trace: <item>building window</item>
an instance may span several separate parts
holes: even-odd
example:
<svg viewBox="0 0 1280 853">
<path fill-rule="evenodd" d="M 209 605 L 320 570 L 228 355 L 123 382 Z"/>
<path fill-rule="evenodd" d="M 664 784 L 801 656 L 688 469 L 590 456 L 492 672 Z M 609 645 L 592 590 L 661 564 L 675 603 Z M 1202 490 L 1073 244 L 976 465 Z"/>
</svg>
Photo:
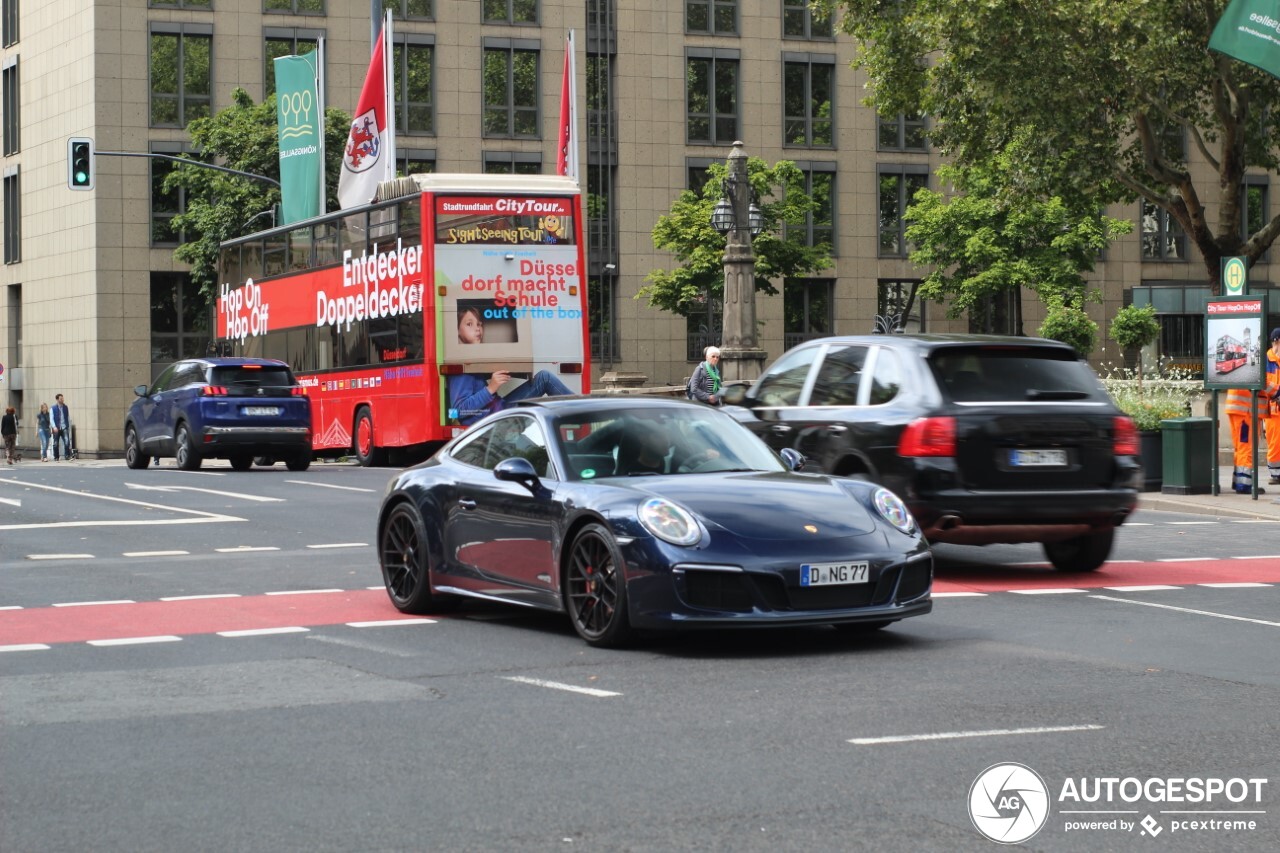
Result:
<svg viewBox="0 0 1280 853">
<path fill-rule="evenodd" d="M 739 67 L 737 51 L 710 51 L 699 49 L 689 51 L 686 61 L 686 93 L 687 141 L 691 143 L 730 144 L 738 138 L 738 85 Z"/>
<path fill-rule="evenodd" d="M 211 341 L 210 328 L 212 313 L 210 305 L 188 273 L 174 272 L 151 272 L 150 279 L 151 355 L 153 379 L 166 366 L 176 360 L 206 355 Z"/>
<path fill-rule="evenodd" d="M 783 291 L 784 323 L 784 349 L 790 349 L 807 340 L 830 335 L 834 332 L 834 281 L 829 279 L 789 279 L 784 282 Z"/>
<path fill-rule="evenodd" d="M 485 23 L 530 24 L 536 24 L 538 20 L 538 3 L 534 0 L 483 0 L 483 18 Z"/>
<path fill-rule="evenodd" d="M 0 38 L 4 47 L 11 47 L 19 42 L 19 0 L 3 0 L 0 4 L 0 28 L 2 32 Z"/>
<path fill-rule="evenodd" d="M 877 286 L 877 316 L 884 327 L 875 330 L 891 333 L 920 333 L 926 331 L 924 301 L 918 298 L 919 280 L 879 280 Z"/>
<path fill-rule="evenodd" d="M 434 0 L 382 0 L 383 11 L 391 10 L 395 19 L 404 20 L 434 20 Z"/>
<path fill-rule="evenodd" d="M 610 273 L 602 276 L 593 276 L 588 279 L 588 307 L 590 335 L 590 352 L 592 360 L 610 362 L 620 359 L 618 327 L 616 314 L 617 284 L 616 276 Z"/>
<path fill-rule="evenodd" d="M 265 0 L 264 11 L 271 13 L 293 14 L 300 15 L 324 15 L 324 0 Z"/>
<path fill-rule="evenodd" d="M 173 218 L 186 211 L 186 188 L 176 187 L 169 190 L 164 189 L 165 178 L 178 168 L 178 164 L 171 160 L 159 158 L 149 158 L 151 177 L 151 246 L 175 246 L 186 241 L 185 235 L 173 228 Z M 173 155 L 178 155 L 186 149 L 180 144 L 166 145 L 152 144 L 152 152 Z"/>
<path fill-rule="evenodd" d="M 1142 260 L 1173 261 L 1186 261 L 1186 234 L 1176 220 L 1164 209 L 1144 199 L 1141 203 L 1142 245 Z"/>
<path fill-rule="evenodd" d="M 407 176 L 417 174 L 427 174 L 435 172 L 436 160 L 436 151 L 432 149 L 418 149 L 397 147 L 396 151 L 397 161 L 397 171 L 400 176 Z"/>
<path fill-rule="evenodd" d="M 783 0 L 783 37 L 788 38 L 819 39 L 833 39 L 832 17 L 812 9 L 808 0 Z"/>
<path fill-rule="evenodd" d="M 905 213 L 918 189 L 928 187 L 928 166 L 880 166 L 877 171 L 879 190 L 879 257 L 906 257 L 910 248 L 905 237 L 906 224 Z"/>
<path fill-rule="evenodd" d="M 152 126 L 185 127 L 191 120 L 211 115 L 212 68 L 211 61 L 212 29 L 206 25 L 182 24 L 153 24 L 150 39 L 150 121 Z"/>
<path fill-rule="evenodd" d="M 601 263 L 616 263 L 618 259 L 616 249 L 617 240 L 616 227 L 612 214 L 614 191 L 616 184 L 616 167 L 596 162 L 588 167 L 585 206 L 588 245 L 592 248 L 592 260 Z"/>
<path fill-rule="evenodd" d="M 917 115 L 898 114 L 894 117 L 878 117 L 878 126 L 877 149 L 883 151 L 927 151 L 926 127 L 924 118 Z"/>
<path fill-rule="evenodd" d="M 149 0 L 148 6 L 152 8 L 183 8 L 206 9 L 211 8 L 211 0 Z"/>
<path fill-rule="evenodd" d="M 268 96 L 276 92 L 275 68 L 274 59 L 287 56 L 299 56 L 317 51 L 320 39 L 324 36 L 324 31 L 299 29 L 268 28 L 265 32 L 265 52 L 264 91 Z"/>
<path fill-rule="evenodd" d="M 3 102 L 0 108 L 3 112 L 3 156 L 9 156 L 18 153 L 20 149 L 20 92 L 18 74 L 18 58 L 14 56 L 4 58 L 4 66 L 0 74 L 2 78 L 1 89 Z"/>
<path fill-rule="evenodd" d="M 535 152 L 531 153 L 521 152 L 483 152 L 483 172 L 490 174 L 541 174 L 541 155 Z"/>
<path fill-rule="evenodd" d="M 539 138 L 538 108 L 538 92 L 539 52 L 525 40 L 508 40 L 486 39 L 483 60 L 483 136 L 491 137 Z"/>
<path fill-rule="evenodd" d="M 618 138 L 616 122 L 616 114 L 613 107 L 613 89 L 614 73 L 612 56 L 590 55 L 587 57 L 586 72 L 587 134 L 589 139 L 606 146 L 610 145 Z"/>
<path fill-rule="evenodd" d="M 803 171 L 805 181 L 804 190 L 816 204 L 806 215 L 805 221 L 800 224 L 785 223 L 784 228 L 784 238 L 802 245 L 813 247 L 823 244 L 829 245 L 832 255 L 836 254 L 834 221 L 835 215 L 836 178 L 835 163 L 795 163 Z"/>
<path fill-rule="evenodd" d="M 834 145 L 833 122 L 833 98 L 835 71 L 835 57 L 824 55 L 784 54 L 783 100 L 784 122 L 784 146 L 829 147 Z"/>
<path fill-rule="evenodd" d="M 685 0 L 685 20 L 687 33 L 731 35 L 738 33 L 737 15 L 738 11 L 738 0 Z"/>
<path fill-rule="evenodd" d="M 3 207 L 4 217 L 3 248 L 4 264 L 18 263 L 21 259 L 21 207 L 20 186 L 18 170 L 14 167 L 5 171 L 3 178 Z"/>
<path fill-rule="evenodd" d="M 434 45 L 432 36 L 397 35 L 393 52 L 394 60 L 396 129 L 398 133 L 431 135 L 435 133 L 433 88 L 434 76 Z"/>
<path fill-rule="evenodd" d="M 718 346 L 722 343 L 724 310 L 722 298 L 703 293 L 697 298 L 695 308 L 686 316 L 687 330 L 687 342 L 686 361 L 699 362 L 704 360 L 705 350 L 708 346 Z"/>
</svg>

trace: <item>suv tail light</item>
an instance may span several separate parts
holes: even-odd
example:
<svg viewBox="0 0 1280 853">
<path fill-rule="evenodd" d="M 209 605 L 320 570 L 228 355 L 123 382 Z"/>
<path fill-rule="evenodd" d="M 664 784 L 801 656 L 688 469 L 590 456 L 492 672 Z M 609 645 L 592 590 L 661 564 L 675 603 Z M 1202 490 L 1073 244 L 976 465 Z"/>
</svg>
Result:
<svg viewBox="0 0 1280 853">
<path fill-rule="evenodd" d="M 930 417 L 915 420 L 906 427 L 900 438 L 898 446 L 898 455 L 905 457 L 953 457 L 956 452 L 956 419 L 952 417 Z"/>
<path fill-rule="evenodd" d="M 293 386 L 291 390 L 291 396 L 307 396 L 307 392 L 305 386 Z"/>
<path fill-rule="evenodd" d="M 220 386 L 206 385 L 201 388 L 201 396 L 228 396 L 228 389 L 224 386 Z"/>
<path fill-rule="evenodd" d="M 1115 416 L 1114 421 L 1114 446 L 1113 451 L 1115 455 L 1140 456 L 1140 442 L 1135 423 L 1129 416 Z"/>
</svg>

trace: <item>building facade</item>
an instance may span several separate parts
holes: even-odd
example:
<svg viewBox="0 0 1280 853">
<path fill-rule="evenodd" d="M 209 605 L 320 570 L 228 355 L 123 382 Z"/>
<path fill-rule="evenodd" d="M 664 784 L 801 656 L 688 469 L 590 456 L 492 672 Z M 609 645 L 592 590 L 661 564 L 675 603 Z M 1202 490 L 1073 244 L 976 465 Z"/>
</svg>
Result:
<svg viewBox="0 0 1280 853">
<path fill-rule="evenodd" d="M 78 447 L 88 455 L 120 453 L 122 420 L 133 390 L 171 360 L 206 351 L 212 312 L 172 253 L 182 237 L 170 225 L 185 199 L 160 187 L 169 161 L 129 155 L 189 151 L 186 123 L 227 107 L 237 86 L 259 102 L 274 90 L 272 58 L 312 50 L 324 39 L 325 105 L 353 110 L 366 70 L 375 24 L 385 6 L 395 14 L 397 152 L 402 171 L 555 171 L 562 62 L 568 31 L 576 32 L 581 179 L 587 194 L 593 375 L 616 371 L 642 374 L 650 385 L 680 384 L 719 333 L 719 305 L 688 319 L 654 309 L 636 297 L 649 272 L 675 263 L 651 243 L 654 222 L 740 139 L 751 156 L 799 163 L 822 207 L 795 237 L 833 243 L 834 266 L 817 277 L 777 283 L 780 294 L 758 299 L 759 343 L 771 359 L 806 337 L 873 331 L 876 316 L 900 313 L 921 273 L 908 262 L 902 215 L 915 188 L 936 185 L 937 154 L 926 145 L 926 122 L 911 116 L 879 116 L 863 105 L 865 79 L 850 68 L 855 46 L 799 0 L 220 0 L 79 0 L 56 4 L 2 0 L 3 265 L 0 271 L 0 400 L 20 409 L 23 444 L 33 444 L 36 410 L 62 392 L 71 408 Z M 1087 309 L 1104 330 L 1094 361 L 1117 363 L 1121 355 L 1105 339 L 1105 324 L 1123 304 L 1152 302 L 1163 316 L 1159 354 L 1193 363 L 1203 348 L 1201 300 L 1208 292 L 1200 256 L 1162 211 L 1137 204 L 1109 214 L 1135 220 L 1135 231 L 1108 250 L 1091 279 L 1104 298 Z M 91 136 L 98 150 L 93 190 L 79 193 L 68 187 L 68 140 Z M 904 324 L 910 330 L 969 331 L 970 323 L 915 300 Z M 1265 175 L 1249 182 L 1249 230 L 1270 216 L 1271 182 Z M 1033 334 L 1044 314 L 1037 303 L 1022 304 L 1024 330 Z M 1254 267 L 1255 284 L 1268 275 L 1265 262 Z M 268 212 L 245 211 L 247 222 Z"/>
</svg>

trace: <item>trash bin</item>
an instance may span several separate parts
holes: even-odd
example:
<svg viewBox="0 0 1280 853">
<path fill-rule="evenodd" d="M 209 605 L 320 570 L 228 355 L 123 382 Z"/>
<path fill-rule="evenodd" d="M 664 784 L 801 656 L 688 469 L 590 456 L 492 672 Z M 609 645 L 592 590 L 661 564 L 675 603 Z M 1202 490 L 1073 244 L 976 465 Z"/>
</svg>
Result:
<svg viewBox="0 0 1280 853">
<path fill-rule="evenodd" d="M 1163 480 L 1161 491 L 1167 494 L 1208 494 L 1212 491 L 1213 459 L 1213 420 L 1206 417 L 1187 417 L 1163 420 L 1161 424 L 1163 440 Z"/>
</svg>

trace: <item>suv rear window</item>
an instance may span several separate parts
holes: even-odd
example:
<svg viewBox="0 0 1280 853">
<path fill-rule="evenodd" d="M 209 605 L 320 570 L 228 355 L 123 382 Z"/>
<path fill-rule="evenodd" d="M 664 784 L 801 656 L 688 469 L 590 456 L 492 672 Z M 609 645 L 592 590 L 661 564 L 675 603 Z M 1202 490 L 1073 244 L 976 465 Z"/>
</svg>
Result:
<svg viewBox="0 0 1280 853">
<path fill-rule="evenodd" d="M 955 402 L 997 402 L 1043 400 L 1103 399 L 1105 395 L 1096 376 L 1087 364 L 1068 351 L 1042 347 L 994 346 L 945 348 L 935 351 L 930 358 L 930 367 L 942 390 Z"/>
<path fill-rule="evenodd" d="M 288 369 L 283 366 L 264 366 L 260 367 L 235 365 L 237 366 L 216 366 L 211 370 L 210 384 L 220 386 L 248 385 L 255 387 L 287 387 L 293 384 Z"/>
</svg>

